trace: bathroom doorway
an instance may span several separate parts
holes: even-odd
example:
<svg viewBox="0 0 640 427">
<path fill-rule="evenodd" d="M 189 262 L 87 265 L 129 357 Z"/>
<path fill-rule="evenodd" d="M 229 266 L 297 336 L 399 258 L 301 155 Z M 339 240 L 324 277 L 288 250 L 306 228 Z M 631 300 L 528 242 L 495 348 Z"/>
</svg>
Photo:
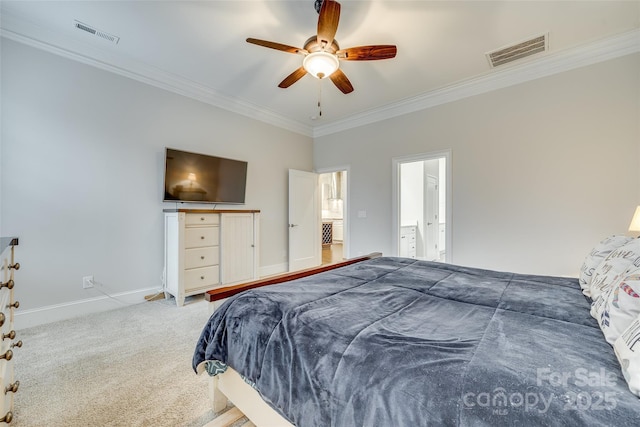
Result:
<svg viewBox="0 0 640 427">
<path fill-rule="evenodd" d="M 395 252 L 398 256 L 433 261 L 450 262 L 450 217 L 450 151 L 445 151 L 393 159 L 394 181 L 394 234 Z"/>
<path fill-rule="evenodd" d="M 325 169 L 319 172 L 319 186 L 321 202 L 322 234 L 321 245 L 322 243 L 322 264 L 327 264 L 341 261 L 348 258 L 348 177 L 348 167 L 342 167 L 333 169 Z"/>
</svg>

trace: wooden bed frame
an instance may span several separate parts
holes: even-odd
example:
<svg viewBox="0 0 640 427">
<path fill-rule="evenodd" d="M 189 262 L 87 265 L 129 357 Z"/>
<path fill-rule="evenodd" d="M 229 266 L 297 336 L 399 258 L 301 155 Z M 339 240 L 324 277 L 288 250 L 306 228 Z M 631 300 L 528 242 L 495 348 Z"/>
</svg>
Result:
<svg viewBox="0 0 640 427">
<path fill-rule="evenodd" d="M 227 399 L 231 402 L 254 424 L 258 427 L 294 427 L 265 402 L 256 390 L 244 381 L 236 371 L 229 367 L 225 373 L 210 377 L 209 387 L 210 404 L 214 412 L 221 412 L 227 405 Z M 209 304 L 211 314 L 229 297 L 246 290 L 285 282 L 309 276 L 382 256 L 382 253 L 372 253 L 368 255 L 317 267 L 279 275 L 242 284 L 234 285 L 209 291 L 204 295 Z"/>
</svg>

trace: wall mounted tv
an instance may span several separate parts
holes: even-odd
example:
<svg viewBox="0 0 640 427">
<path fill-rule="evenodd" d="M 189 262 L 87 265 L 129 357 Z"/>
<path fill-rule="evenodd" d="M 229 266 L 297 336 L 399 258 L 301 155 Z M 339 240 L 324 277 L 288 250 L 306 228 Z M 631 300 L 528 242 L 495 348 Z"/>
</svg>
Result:
<svg viewBox="0 0 640 427">
<path fill-rule="evenodd" d="M 245 198 L 247 167 L 247 162 L 188 152 L 174 149 L 166 148 L 165 157 L 164 192 L 164 202 L 185 202 L 231 204 L 245 204 Z"/>
</svg>

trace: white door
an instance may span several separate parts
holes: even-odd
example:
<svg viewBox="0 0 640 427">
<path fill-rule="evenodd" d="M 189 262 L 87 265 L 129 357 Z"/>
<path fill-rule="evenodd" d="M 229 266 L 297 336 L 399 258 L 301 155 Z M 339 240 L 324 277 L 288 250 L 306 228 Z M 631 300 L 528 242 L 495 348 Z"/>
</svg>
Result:
<svg viewBox="0 0 640 427">
<path fill-rule="evenodd" d="M 426 184 L 426 195 L 425 200 L 426 204 L 425 211 L 426 215 L 425 219 L 426 237 L 425 246 L 426 260 L 437 260 L 439 256 L 438 244 L 439 240 L 439 222 L 438 217 L 439 203 L 438 178 L 431 175 L 427 175 Z"/>
<path fill-rule="evenodd" d="M 314 173 L 295 170 L 289 170 L 289 272 L 317 266 L 321 264 L 321 217 L 318 187 L 318 175 Z"/>
</svg>

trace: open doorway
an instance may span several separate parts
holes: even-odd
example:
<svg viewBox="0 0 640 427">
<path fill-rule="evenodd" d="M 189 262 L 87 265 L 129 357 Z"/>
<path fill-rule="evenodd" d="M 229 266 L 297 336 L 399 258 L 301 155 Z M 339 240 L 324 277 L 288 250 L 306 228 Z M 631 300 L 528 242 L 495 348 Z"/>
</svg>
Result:
<svg viewBox="0 0 640 427">
<path fill-rule="evenodd" d="M 450 151 L 395 158 L 393 162 L 394 176 L 394 233 L 395 253 L 399 256 L 432 261 L 450 262 L 450 178 Z"/>
<path fill-rule="evenodd" d="M 321 201 L 322 233 L 322 264 L 327 264 L 340 261 L 348 257 L 347 207 L 348 193 L 348 168 L 343 167 L 331 170 L 324 170 L 319 173 L 319 185 Z"/>
</svg>

